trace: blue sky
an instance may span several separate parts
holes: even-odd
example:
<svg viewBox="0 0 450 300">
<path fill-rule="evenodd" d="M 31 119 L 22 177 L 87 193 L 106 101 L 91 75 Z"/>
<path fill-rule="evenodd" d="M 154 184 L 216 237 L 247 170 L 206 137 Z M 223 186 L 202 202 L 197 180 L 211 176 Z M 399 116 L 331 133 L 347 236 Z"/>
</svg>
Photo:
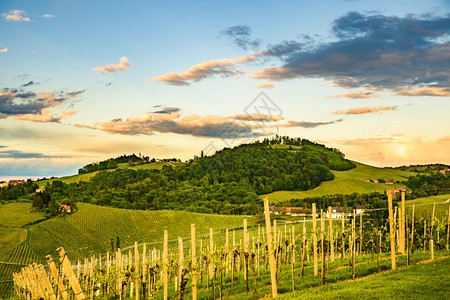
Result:
<svg viewBox="0 0 450 300">
<path fill-rule="evenodd" d="M 236 145 L 242 142 L 274 135 L 278 126 L 280 134 L 308 138 L 342 150 L 351 159 L 379 166 L 437 162 L 450 163 L 447 149 L 450 145 L 448 114 L 450 110 L 450 6 L 448 1 L 349 1 L 226 1 L 167 1 L 1 1 L 0 9 L 0 177 L 65 175 L 74 173 L 84 164 L 123 154 L 141 153 L 154 157 L 176 157 L 188 159 L 204 150 Z"/>
</svg>

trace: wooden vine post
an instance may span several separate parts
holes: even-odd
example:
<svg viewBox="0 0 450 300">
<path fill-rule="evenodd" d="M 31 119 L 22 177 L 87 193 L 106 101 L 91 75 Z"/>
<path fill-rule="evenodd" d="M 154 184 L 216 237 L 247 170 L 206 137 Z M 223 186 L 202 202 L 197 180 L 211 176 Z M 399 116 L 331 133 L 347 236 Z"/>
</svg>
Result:
<svg viewBox="0 0 450 300">
<path fill-rule="evenodd" d="M 196 250 L 196 239 L 195 224 L 191 224 L 191 242 L 192 268 L 192 299 L 195 300 L 197 299 L 197 271 Z"/>
<path fill-rule="evenodd" d="M 61 247 L 55 250 L 59 258 L 60 263 L 62 266 L 71 286 L 77 299 L 78 300 L 82 300 L 86 299 L 86 298 L 76 277 L 73 271 L 72 265 L 71 264 L 65 252 L 64 248 Z"/>
<path fill-rule="evenodd" d="M 65 300 L 68 298 L 67 291 L 66 287 L 65 287 L 62 279 L 59 274 L 57 267 L 51 255 L 47 255 L 46 258 L 46 259 L 55 282 L 58 287 L 58 289 L 61 294 L 63 300 Z"/>
<path fill-rule="evenodd" d="M 387 193 L 388 199 L 389 223 L 390 233 L 390 238 L 391 258 L 391 267 L 394 271 L 396 268 L 396 257 L 395 240 L 395 236 L 394 221 L 392 205 L 392 194 L 389 190 Z"/>
<path fill-rule="evenodd" d="M 138 244 L 136 241 L 134 245 L 135 255 L 135 279 L 135 296 L 136 300 L 139 300 L 139 261 L 139 257 Z"/>
<path fill-rule="evenodd" d="M 321 209 L 320 221 L 321 227 L 320 233 L 321 243 L 321 281 L 322 279 L 321 284 L 324 285 L 326 284 L 326 277 L 325 272 L 326 274 L 325 267 L 326 254 L 325 247 L 325 219 L 323 210 Z"/>
<path fill-rule="evenodd" d="M 411 239 L 410 246 L 411 252 L 414 252 L 414 241 L 415 219 L 415 207 L 414 203 L 412 207 L 411 228 Z"/>
<path fill-rule="evenodd" d="M 342 227 L 342 258 L 345 258 L 345 222 L 344 209 L 342 209 L 341 221 Z"/>
<path fill-rule="evenodd" d="M 268 198 L 266 196 L 264 199 L 264 208 L 266 227 L 267 239 L 267 243 L 269 259 L 269 263 L 271 276 L 272 296 L 273 298 L 277 297 L 277 290 L 276 269 L 276 263 L 273 250 L 272 243 L 272 237 L 271 228 L 270 215 Z"/>
<path fill-rule="evenodd" d="M 247 219 L 245 219 L 243 220 L 244 232 L 244 279 L 247 283 L 247 292 L 249 287 L 248 284 L 248 263 L 249 245 L 249 239 L 247 227 Z"/>
<path fill-rule="evenodd" d="M 312 219 L 313 225 L 312 223 L 313 229 L 313 250 L 314 270 L 314 276 L 317 276 L 318 274 L 318 262 L 317 243 L 317 234 L 316 213 L 317 215 L 316 208 L 316 203 L 312 203 Z"/>
<path fill-rule="evenodd" d="M 183 267 L 183 261 L 184 257 L 183 248 L 183 241 L 181 237 L 178 237 L 178 287 L 181 288 L 182 273 Z"/>
<path fill-rule="evenodd" d="M 213 232 L 213 228 L 210 228 L 210 234 L 209 247 L 210 255 L 208 271 L 210 280 L 213 280 L 214 274 L 214 270 L 213 253 L 214 249 Z"/>
<path fill-rule="evenodd" d="M 447 252 L 449 249 L 449 244 L 450 228 L 450 204 L 449 206 L 448 213 L 447 230 L 446 248 Z"/>
<path fill-rule="evenodd" d="M 355 279 L 355 275 L 356 253 L 356 214 L 355 210 L 353 210 L 352 227 L 352 235 L 351 233 L 352 241 L 351 253 L 352 261 L 352 277 L 353 281 Z"/>
<path fill-rule="evenodd" d="M 305 276 L 304 275 L 304 266 L 305 252 L 307 251 L 306 246 L 306 226 L 305 217 L 303 220 L 302 243 L 302 247 L 301 260 L 301 277 Z"/>
<path fill-rule="evenodd" d="M 164 293 L 164 300 L 167 300 L 168 298 L 168 232 L 166 229 L 164 232 L 164 236 L 163 255 L 163 275 Z"/>
<path fill-rule="evenodd" d="M 406 224 L 405 219 L 406 214 L 405 201 L 405 191 L 401 191 L 401 210 L 400 231 L 401 241 L 400 250 L 403 256 L 404 255 L 406 254 L 405 247 L 405 240 L 407 237 L 406 238 L 405 228 Z"/>
<path fill-rule="evenodd" d="M 430 237 L 429 244 L 430 250 L 430 254 L 431 260 L 434 260 L 434 238 L 433 233 L 434 229 L 435 213 L 435 209 L 436 205 L 434 202 L 433 207 L 431 220 Z"/>
<path fill-rule="evenodd" d="M 334 251 L 333 234 L 332 216 L 332 208 L 330 205 L 328 208 L 329 226 L 329 234 L 330 252 L 330 258 L 331 262 L 334 262 L 335 257 L 334 256 Z"/>
</svg>

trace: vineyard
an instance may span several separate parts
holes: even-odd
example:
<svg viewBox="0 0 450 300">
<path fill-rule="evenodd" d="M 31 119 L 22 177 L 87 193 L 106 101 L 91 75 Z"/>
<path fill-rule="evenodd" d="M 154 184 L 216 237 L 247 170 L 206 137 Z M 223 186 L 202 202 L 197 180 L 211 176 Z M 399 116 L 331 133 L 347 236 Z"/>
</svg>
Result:
<svg viewBox="0 0 450 300">
<path fill-rule="evenodd" d="M 439 259 L 449 257 L 450 213 L 450 203 L 442 203 L 405 205 L 403 193 L 402 206 L 392 208 L 392 198 L 389 194 L 389 207 L 384 209 L 345 212 L 338 218 L 332 218 L 332 208 L 317 210 L 313 204 L 312 217 L 288 224 L 270 220 L 267 199 L 265 203 L 265 226 L 249 222 L 244 218 L 239 220 L 241 224 L 223 224 L 228 226 L 206 230 L 208 224 L 217 224 L 210 220 L 204 223 L 178 219 L 183 223 L 178 232 L 169 229 L 163 219 L 150 234 L 161 242 L 140 243 L 146 233 L 137 231 L 130 239 L 136 238 L 133 247 L 117 248 L 104 246 L 104 253 L 79 258 L 76 252 L 66 251 L 53 245 L 39 250 L 40 262 L 47 253 L 47 263 L 31 265 L 14 273 L 15 292 L 17 296 L 24 299 L 29 296 L 55 299 L 56 295 L 66 298 L 113 298 L 202 299 L 229 298 L 250 299 L 293 292 L 302 293 L 307 289 L 366 277 L 375 273 L 401 268 L 429 260 L 435 261 L 439 269 Z M 136 216 L 134 222 L 144 221 Z M 57 255 L 53 255 L 57 247 Z"/>
</svg>

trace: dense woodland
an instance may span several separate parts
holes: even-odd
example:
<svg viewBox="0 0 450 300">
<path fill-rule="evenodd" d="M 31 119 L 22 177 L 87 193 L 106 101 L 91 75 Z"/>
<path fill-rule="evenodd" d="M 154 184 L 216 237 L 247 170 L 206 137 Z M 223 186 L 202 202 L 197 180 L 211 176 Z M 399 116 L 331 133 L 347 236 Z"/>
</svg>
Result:
<svg viewBox="0 0 450 300">
<path fill-rule="evenodd" d="M 37 187 L 36 183 L 29 181 L 24 184 L 0 189 L 0 201 L 16 201 L 21 199 L 32 202 L 34 208 L 44 210 L 50 215 L 55 214 L 59 204 L 68 204 L 75 207 L 77 202 L 83 202 L 106 206 L 135 209 L 173 209 L 209 213 L 234 214 L 256 214 L 262 210 L 262 202 L 259 195 L 281 190 L 307 190 L 317 187 L 321 182 L 334 179 L 334 174 L 329 170 L 346 170 L 355 167 L 339 150 L 330 148 L 302 139 L 293 139 L 286 137 L 279 137 L 272 139 L 239 146 L 232 149 L 224 149 L 209 157 L 197 157 L 184 164 L 180 163 L 163 166 L 162 170 L 119 168 L 113 171 L 100 171 L 88 181 L 68 184 L 57 180 L 46 186 L 43 192 L 35 193 Z M 334 206 L 353 207 L 357 204 L 370 204 L 372 208 L 385 207 L 387 201 L 385 194 L 374 193 L 370 194 L 337 195 L 303 199 L 293 199 L 285 205 L 308 207 L 314 201 L 319 207 Z M 450 176 L 439 173 L 431 175 L 418 175 L 410 178 L 404 183 L 414 191 L 408 195 L 409 199 L 446 193 L 450 190 Z M 141 158 L 134 155 L 120 157 L 120 161 L 128 161 L 130 157 Z M 113 159 L 118 162 L 119 158 Z"/>
</svg>

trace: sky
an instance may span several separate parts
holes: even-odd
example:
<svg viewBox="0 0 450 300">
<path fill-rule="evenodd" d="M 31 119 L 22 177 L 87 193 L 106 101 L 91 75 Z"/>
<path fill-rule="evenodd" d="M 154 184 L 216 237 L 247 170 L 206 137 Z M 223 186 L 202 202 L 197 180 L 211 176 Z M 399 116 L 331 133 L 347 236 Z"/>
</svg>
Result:
<svg viewBox="0 0 450 300">
<path fill-rule="evenodd" d="M 377 166 L 393 166 L 434 163 L 450 163 L 450 2 L 446 0 L 412 1 L 398 0 L 256 1 L 112 1 L 52 0 L 44 1 L 1 0 L 0 5 L 0 178 L 59 176 L 74 174 L 85 164 L 125 154 L 139 153 L 152 157 L 189 159 L 203 151 L 208 156 L 217 150 L 280 134 L 305 138 L 339 149 L 350 159 Z"/>
</svg>

